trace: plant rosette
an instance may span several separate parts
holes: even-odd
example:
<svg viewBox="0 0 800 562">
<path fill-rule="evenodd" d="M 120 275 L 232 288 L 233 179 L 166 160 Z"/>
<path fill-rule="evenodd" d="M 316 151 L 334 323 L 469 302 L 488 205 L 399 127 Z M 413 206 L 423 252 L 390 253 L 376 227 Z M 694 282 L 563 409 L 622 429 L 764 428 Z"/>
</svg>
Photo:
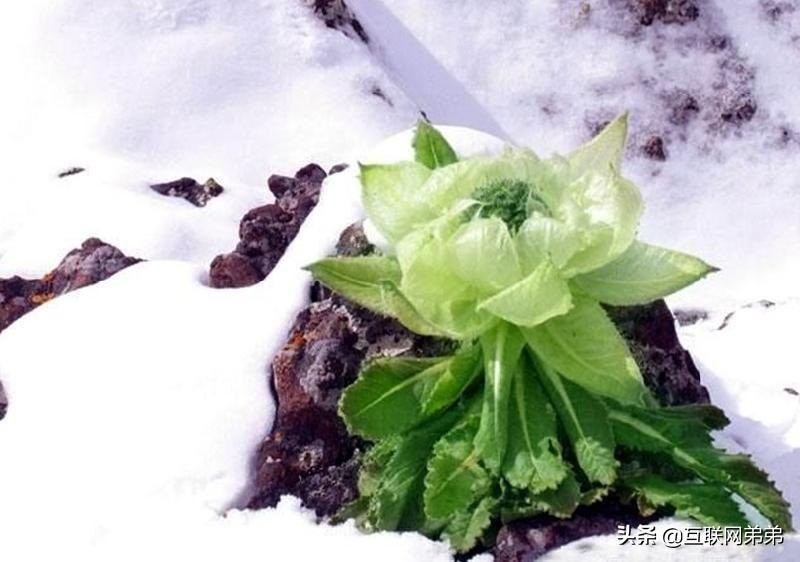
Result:
<svg viewBox="0 0 800 562">
<path fill-rule="evenodd" d="M 418 124 L 413 141 L 415 161 L 361 166 L 362 199 L 368 217 L 390 244 L 386 254 L 324 259 L 308 267 L 318 281 L 362 306 L 394 318 L 416 333 L 457 340 L 458 352 L 446 358 L 382 358 L 364 365 L 356 382 L 344 392 L 339 410 L 350 431 L 375 444 L 363 454 L 358 500 L 343 511 L 369 530 L 412 530 L 447 539 L 461 553 L 490 541 L 498 523 L 539 514 L 568 517 L 577 509 L 613 494 L 620 502 L 635 503 L 644 515 L 664 507 L 708 525 L 745 526 L 749 523 L 739 505 L 749 503 L 772 524 L 791 530 L 788 502 L 747 456 L 729 454 L 713 446 L 711 433 L 729 423 L 722 412 L 713 406 L 660 407 L 647 389 L 625 341 L 601 305 L 628 306 L 646 304 L 684 288 L 716 270 L 698 258 L 635 240 L 644 202 L 636 186 L 620 174 L 628 120 L 622 115 L 586 144 L 568 155 L 541 159 L 530 150 L 508 147 L 496 155 L 460 159 L 440 132 L 425 122 Z"/>
</svg>

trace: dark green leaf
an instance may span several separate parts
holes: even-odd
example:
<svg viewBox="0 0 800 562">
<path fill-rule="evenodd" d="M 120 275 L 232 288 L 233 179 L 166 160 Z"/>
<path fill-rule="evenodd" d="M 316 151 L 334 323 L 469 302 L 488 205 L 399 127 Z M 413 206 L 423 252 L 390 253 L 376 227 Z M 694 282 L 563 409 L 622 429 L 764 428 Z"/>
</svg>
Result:
<svg viewBox="0 0 800 562">
<path fill-rule="evenodd" d="M 721 484 L 751 504 L 771 522 L 787 531 L 792 530 L 789 505 L 765 473 L 756 467 L 748 456 L 728 454 L 712 446 L 707 412 L 699 410 L 693 420 L 684 409 L 676 418 L 673 409 L 648 410 L 618 407 L 611 410 L 609 414 L 619 444 L 633 449 L 668 454 L 677 465 L 693 472 L 704 480 Z"/>
<path fill-rule="evenodd" d="M 474 508 L 455 513 L 442 534 L 457 552 L 466 552 L 474 548 L 490 526 L 497 507 L 497 501 L 490 497 L 483 497 Z"/>
<path fill-rule="evenodd" d="M 475 502 L 476 498 L 483 498 L 488 492 L 491 485 L 491 478 L 485 469 L 481 467 L 473 444 L 480 420 L 479 415 L 473 415 L 457 426 L 435 444 L 433 454 L 428 464 L 428 471 L 425 480 L 424 500 L 426 515 L 432 519 L 446 518 L 457 512 L 466 510 Z"/>
<path fill-rule="evenodd" d="M 449 358 L 422 358 L 396 357 L 375 359 L 369 363 L 361 370 L 358 380 L 344 391 L 340 403 L 340 413 L 351 432 L 371 440 L 375 440 L 401 433 L 417 424 L 424 417 L 422 408 L 421 397 L 426 386 L 433 385 L 436 379 L 446 371 Z"/>
<path fill-rule="evenodd" d="M 730 492 L 720 485 L 715 483 L 671 482 L 652 474 L 627 480 L 623 483 L 632 489 L 638 497 L 654 507 L 669 505 L 675 508 L 675 515 L 693 519 L 706 526 L 733 526 L 744 527 L 748 525 L 748 521 L 732 497 Z"/>
<path fill-rule="evenodd" d="M 615 444 L 604 403 L 579 386 L 561 377 L 545 364 L 537 362 L 540 379 L 546 390 L 571 443 L 579 465 L 589 481 L 609 485 L 616 479 L 618 463 L 614 456 Z"/>
<path fill-rule="evenodd" d="M 481 371 L 481 351 L 479 346 L 467 343 L 449 361 L 444 372 L 434 380 L 432 384 L 426 385 L 421 399 L 423 414 L 429 415 L 440 411 L 454 403 L 458 398 L 477 378 Z"/>
<path fill-rule="evenodd" d="M 458 160 L 456 153 L 444 137 L 438 130 L 428 123 L 424 121 L 420 121 L 417 126 L 413 142 L 413 147 L 415 151 L 415 160 L 430 169 L 439 168 L 457 162 Z"/>
<path fill-rule="evenodd" d="M 558 441 L 556 415 L 543 389 L 531 367 L 518 373 L 514 378 L 510 410 L 508 447 L 503 466 L 503 474 L 512 486 L 538 492 L 548 489 L 553 489 L 567 476 L 568 466 L 561 456 L 561 447 Z"/>
<path fill-rule="evenodd" d="M 485 333 L 480 340 L 483 353 L 485 377 L 484 396 L 480 427 L 475 439 L 476 450 L 486 465 L 495 473 L 499 472 L 504 458 L 507 444 L 509 403 L 513 379 L 517 371 L 524 342 L 518 330 L 508 323 L 501 322 L 497 327 Z"/>
</svg>

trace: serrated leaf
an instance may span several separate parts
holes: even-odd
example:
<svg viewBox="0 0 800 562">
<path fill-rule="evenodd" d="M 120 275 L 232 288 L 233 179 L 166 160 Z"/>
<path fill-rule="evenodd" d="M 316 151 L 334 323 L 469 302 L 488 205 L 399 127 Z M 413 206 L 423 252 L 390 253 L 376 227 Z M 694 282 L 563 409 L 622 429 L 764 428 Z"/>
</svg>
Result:
<svg viewBox="0 0 800 562">
<path fill-rule="evenodd" d="M 400 291 L 398 287 L 401 276 L 399 265 L 393 258 L 381 256 L 363 256 L 355 257 L 325 258 L 305 268 L 311 272 L 315 279 L 339 294 L 377 313 L 395 318 L 411 331 L 424 335 L 442 336 L 446 335 L 422 317 Z"/>
<path fill-rule="evenodd" d="M 549 259 L 544 259 L 535 270 L 526 277 L 479 303 L 478 309 L 488 311 L 504 320 L 520 326 L 531 327 L 538 325 L 554 317 L 567 313 L 573 307 L 570 288 Z"/>
<path fill-rule="evenodd" d="M 708 425 L 708 419 L 700 415 L 694 420 L 688 419 L 684 410 L 676 422 L 670 408 L 645 410 L 638 408 L 620 408 L 609 410 L 609 416 L 612 421 L 615 435 L 620 444 L 635 450 L 665 453 L 679 466 L 691 471 L 706 481 L 719 483 L 742 497 L 774 524 L 788 531 L 792 530 L 789 505 L 765 473 L 755 466 L 748 456 L 729 454 L 713 447 Z"/>
<path fill-rule="evenodd" d="M 373 360 L 363 367 L 356 382 L 345 390 L 340 401 L 340 413 L 350 432 L 370 440 L 377 440 L 401 433 L 417 424 L 425 417 L 421 400 L 427 386 L 434 385 L 436 380 L 446 371 L 450 358 L 427 358 L 393 357 Z"/>
<path fill-rule="evenodd" d="M 466 552 L 474 548 L 478 543 L 490 526 L 497 507 L 497 501 L 490 497 L 484 497 L 474 508 L 455 513 L 442 534 L 457 552 Z"/>
<path fill-rule="evenodd" d="M 420 121 L 417 125 L 412 144 L 415 152 L 415 161 L 431 169 L 439 168 L 457 162 L 458 158 L 455 152 L 443 135 L 434 127 L 430 124 L 424 121 Z"/>
<path fill-rule="evenodd" d="M 554 488 L 567 477 L 568 466 L 561 456 L 561 448 L 557 435 L 557 424 L 555 412 L 546 395 L 544 390 L 531 369 L 524 369 L 514 377 L 510 409 L 508 446 L 503 465 L 502 473 L 511 485 L 518 488 L 527 489 L 535 493 Z"/>
<path fill-rule="evenodd" d="M 613 398 L 622 403 L 645 404 L 648 392 L 643 383 L 640 371 L 624 340 L 599 304 L 594 300 L 573 295 L 574 308 L 564 315 L 555 317 L 540 325 L 532 328 L 520 328 L 530 346 L 541 359 L 565 377 L 595 393 Z"/>
<path fill-rule="evenodd" d="M 695 282 L 716 270 L 698 258 L 685 254 L 636 241 L 617 259 L 600 268 L 572 279 L 578 288 L 593 298 L 603 303 L 620 306 L 645 304 L 673 293 Z"/>
<path fill-rule="evenodd" d="M 424 506 L 426 515 L 432 519 L 443 519 L 457 512 L 466 510 L 474 503 L 476 498 L 482 498 L 488 493 L 492 481 L 487 471 L 480 465 L 478 456 L 474 448 L 474 440 L 479 424 L 479 415 L 473 415 L 446 434 L 434 447 L 425 479 Z"/>
<path fill-rule="evenodd" d="M 614 455 L 615 445 L 605 406 L 601 401 L 579 386 L 561 377 L 545 364 L 537 362 L 540 379 L 555 409 L 569 439 L 579 465 L 589 481 L 607 485 L 612 484 L 616 478 L 618 465 Z"/>
<path fill-rule="evenodd" d="M 533 501 L 545 512 L 556 517 L 563 518 L 570 518 L 580 504 L 582 497 L 580 486 L 573 472 L 570 470 L 567 475 L 557 487 L 553 490 L 546 490 L 539 493 L 534 496 Z"/>
<path fill-rule="evenodd" d="M 629 487 L 649 504 L 655 507 L 669 505 L 675 508 L 675 515 L 693 519 L 705 526 L 719 527 L 732 526 L 744 527 L 748 525 L 748 521 L 729 491 L 719 484 L 711 483 L 681 482 L 671 482 L 656 475 L 651 474 L 625 480 L 624 485 Z"/>
<path fill-rule="evenodd" d="M 421 397 L 423 415 L 429 415 L 440 411 L 455 402 L 470 385 L 476 380 L 482 369 L 481 354 L 480 347 L 471 343 L 467 343 L 451 358 L 444 372 L 434 380 L 432 384 L 426 385 Z"/>
<path fill-rule="evenodd" d="M 362 200 L 367 214 L 381 232 L 392 242 L 399 240 L 415 225 L 435 218 L 436 212 L 429 207 L 419 193 L 432 172 L 424 165 L 414 162 L 400 162 L 400 163 L 381 165 L 360 165 L 360 177 L 362 185 Z"/>
<path fill-rule="evenodd" d="M 383 530 L 416 530 L 422 528 L 426 523 L 424 516 L 423 503 L 424 478 L 428 459 L 435 443 L 456 424 L 463 414 L 462 410 L 454 408 L 430 421 L 422 426 L 405 434 L 399 442 L 396 450 L 382 472 L 378 489 L 371 499 L 368 518 L 373 528 Z"/>
<path fill-rule="evenodd" d="M 518 329 L 507 323 L 500 323 L 497 327 L 485 333 L 480 340 L 483 353 L 485 378 L 484 397 L 480 425 L 475 441 L 476 450 L 487 467 L 495 473 L 499 472 L 505 455 L 508 435 L 508 420 L 510 395 L 514 376 L 516 374 L 524 343 Z"/>
</svg>

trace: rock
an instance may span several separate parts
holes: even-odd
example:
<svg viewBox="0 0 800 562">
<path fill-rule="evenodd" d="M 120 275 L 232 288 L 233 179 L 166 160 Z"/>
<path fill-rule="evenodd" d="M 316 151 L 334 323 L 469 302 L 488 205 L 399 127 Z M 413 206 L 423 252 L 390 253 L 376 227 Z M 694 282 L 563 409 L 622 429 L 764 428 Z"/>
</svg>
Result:
<svg viewBox="0 0 800 562">
<path fill-rule="evenodd" d="M 645 155 L 652 160 L 660 161 L 664 162 L 667 158 L 663 140 L 660 136 L 654 135 L 647 140 L 642 148 Z"/>
<path fill-rule="evenodd" d="M 683 25 L 697 19 L 700 15 L 700 11 L 697 3 L 691 0 L 634 0 L 634 8 L 638 13 L 640 23 L 645 26 L 651 25 L 657 21 L 666 24 L 676 24 Z"/>
<path fill-rule="evenodd" d="M 62 171 L 57 174 L 58 178 L 63 178 L 81 173 L 85 171 L 85 168 L 79 167 L 71 167 Z"/>
<path fill-rule="evenodd" d="M 94 237 L 85 241 L 79 249 L 73 250 L 67 254 L 58 267 L 39 280 L 29 280 L 18 277 L 0 280 L 0 332 L 6 328 L 21 316 L 45 302 L 65 293 L 96 283 L 141 260 L 126 256 L 118 249 Z"/>
<path fill-rule="evenodd" d="M 646 384 L 654 394 L 662 405 L 671 406 L 700 403 L 705 404 L 710 401 L 707 389 L 701 384 L 699 372 L 688 351 L 682 347 L 678 338 L 673 316 L 663 299 L 647 305 L 634 307 L 607 307 L 609 315 L 627 341 L 641 371 Z"/>
<path fill-rule="evenodd" d="M 252 508 L 274 506 L 283 494 L 292 494 L 301 498 L 304 504 L 322 516 L 332 515 L 358 495 L 356 487 L 359 464 L 356 452 L 365 445 L 359 438 L 349 436 L 336 408 L 342 391 L 355 380 L 362 362 L 375 357 L 404 355 L 431 356 L 451 352 L 451 344 L 411 333 L 394 320 L 376 315 L 326 290 L 318 290 L 308 307 L 299 314 L 289 334 L 288 342 L 275 357 L 272 366 L 272 383 L 277 401 L 277 413 L 273 429 L 260 448 L 257 459 L 256 492 L 248 505 Z M 350 241 L 361 239 L 354 225 L 339 244 L 341 252 L 352 256 L 359 245 L 349 246 Z"/>
<path fill-rule="evenodd" d="M 585 537 L 616 533 L 618 524 L 636 526 L 649 521 L 654 518 L 643 518 L 635 509 L 610 501 L 604 501 L 593 506 L 580 507 L 570 519 L 556 519 L 544 516 L 513 522 L 502 527 L 497 536 L 496 544 L 493 550 L 496 562 L 526 562 L 533 561 L 551 550 Z"/>
<path fill-rule="evenodd" d="M 339 30 L 349 37 L 357 39 L 365 43 L 369 43 L 369 38 L 360 22 L 356 18 L 343 0 L 306 0 L 312 7 L 315 13 L 325 24 L 329 28 Z"/>
<path fill-rule="evenodd" d="M 1 381 L 0 384 L 0 421 L 5 417 L 7 411 L 8 401 Z"/>
<path fill-rule="evenodd" d="M 210 270 L 210 285 L 217 288 L 245 287 L 263 280 L 274 267 L 298 232 L 304 220 L 318 202 L 322 182 L 327 176 L 326 172 L 316 164 L 310 164 L 297 171 L 294 177 L 274 175 L 268 179 L 268 187 L 275 197 L 275 202 L 250 210 L 243 218 L 240 224 L 240 241 L 233 252 L 216 257 L 212 262 Z"/>
<path fill-rule="evenodd" d="M 150 185 L 153 190 L 160 194 L 167 196 L 180 197 L 185 199 L 197 207 L 204 207 L 211 198 L 219 196 L 225 189 L 212 178 L 210 178 L 202 185 L 192 178 L 186 177 L 169 182 Z"/>
</svg>

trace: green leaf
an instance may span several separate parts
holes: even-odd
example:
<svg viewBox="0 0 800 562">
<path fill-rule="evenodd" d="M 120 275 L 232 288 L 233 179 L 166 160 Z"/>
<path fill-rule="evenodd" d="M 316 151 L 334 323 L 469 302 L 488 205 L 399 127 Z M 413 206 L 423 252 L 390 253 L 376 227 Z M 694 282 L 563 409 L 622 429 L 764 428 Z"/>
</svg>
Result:
<svg viewBox="0 0 800 562">
<path fill-rule="evenodd" d="M 701 410 L 697 410 L 697 418 L 691 419 L 685 409 L 676 417 L 670 408 L 650 409 L 616 407 L 610 410 L 609 414 L 618 443 L 631 449 L 652 452 L 665 453 L 679 466 L 693 472 L 704 480 L 718 483 L 736 493 L 753 506 L 774 524 L 788 531 L 792 529 L 789 505 L 765 473 L 756 467 L 748 456 L 728 454 L 712 446 L 708 416 Z"/>
<path fill-rule="evenodd" d="M 476 218 L 461 226 L 448 243 L 447 252 L 450 267 L 462 282 L 467 283 L 482 292 L 491 294 L 514 284 L 522 278 L 522 272 L 514 243 L 505 223 L 497 217 L 490 218 Z"/>
<path fill-rule="evenodd" d="M 377 313 L 395 318 L 412 331 L 420 334 L 441 336 L 445 334 L 422 317 L 408 300 L 403 296 L 398 287 L 401 276 L 399 265 L 395 259 L 382 256 L 326 258 L 305 268 L 311 272 L 315 279 L 341 295 Z"/>
<path fill-rule="evenodd" d="M 634 242 L 627 251 L 614 261 L 592 272 L 575 277 L 573 281 L 579 288 L 593 298 L 604 303 L 620 306 L 644 304 L 671 294 L 717 270 L 701 260 L 692 256 L 640 242 Z"/>
<path fill-rule="evenodd" d="M 534 153 L 526 149 L 507 149 L 497 156 L 477 156 L 434 170 L 424 185 L 424 195 L 426 203 L 438 213 L 442 213 L 460 201 L 471 197 L 477 189 L 498 179 L 528 181 L 535 177 L 543 165 Z"/>
<path fill-rule="evenodd" d="M 580 486 L 572 470 L 569 470 L 566 477 L 562 481 L 554 490 L 545 490 L 535 495 L 533 501 L 545 512 L 556 517 L 563 518 L 568 518 L 572 516 L 575 510 L 581 503 L 582 497 Z"/>
<path fill-rule="evenodd" d="M 509 420 L 509 430 L 508 447 L 503 465 L 503 474 L 512 486 L 536 492 L 556 488 L 567 476 L 569 468 L 561 455 L 561 448 L 557 435 L 557 424 L 555 412 L 535 374 L 529 368 L 520 372 L 514 377 Z"/>
<path fill-rule="evenodd" d="M 423 185 L 432 172 L 423 165 L 413 162 L 401 162 L 396 164 L 378 165 L 360 165 L 360 174 L 362 189 L 362 200 L 367 214 L 381 232 L 391 241 L 396 241 L 409 232 L 414 225 L 433 219 L 438 214 L 428 206 L 420 193 Z"/>
<path fill-rule="evenodd" d="M 657 508 L 667 505 L 674 507 L 676 516 L 694 519 L 705 526 L 720 527 L 732 526 L 743 527 L 748 526 L 748 521 L 729 491 L 720 485 L 712 483 L 680 482 L 671 482 L 653 474 L 624 480 L 624 485 L 632 489 L 640 502 L 644 500 L 649 505 Z"/>
<path fill-rule="evenodd" d="M 484 396 L 480 427 L 475 439 L 476 450 L 486 465 L 495 473 L 499 472 L 504 458 L 507 444 L 509 405 L 513 379 L 517 371 L 524 342 L 518 330 L 508 323 L 500 323 L 497 327 L 484 334 L 480 340 L 483 353 L 485 377 Z"/>
<path fill-rule="evenodd" d="M 590 299 L 573 295 L 574 308 L 565 315 L 555 317 L 536 327 L 520 329 L 528 343 L 539 357 L 562 375 L 595 393 L 613 398 L 623 403 L 645 404 L 647 392 L 637 365 L 624 340 L 599 304 Z"/>
<path fill-rule="evenodd" d="M 541 514 L 546 513 L 555 517 L 564 518 L 570 517 L 581 503 L 582 495 L 579 483 L 571 467 L 568 467 L 567 473 L 556 488 L 542 491 L 537 493 L 532 493 L 528 490 L 523 490 L 512 488 L 505 488 L 500 506 L 500 516 L 503 523 L 507 523 L 518 519 L 529 518 Z"/>
<path fill-rule="evenodd" d="M 458 160 L 456 153 L 444 137 L 438 130 L 428 123 L 424 121 L 420 121 L 417 126 L 412 144 L 415 152 L 415 161 L 431 169 L 439 168 L 457 162 Z"/>
<path fill-rule="evenodd" d="M 582 236 L 581 249 L 571 256 L 562 271 L 566 275 L 571 276 L 592 271 L 609 263 L 624 253 L 634 241 L 639 222 L 644 206 L 640 192 L 634 184 L 620 175 L 615 168 L 610 168 L 604 172 L 594 172 L 585 174 L 566 187 L 564 199 L 559 207 L 559 213 L 565 213 L 564 209 L 571 206 L 577 208 L 576 215 L 568 219 L 570 226 L 579 230 Z"/>
<path fill-rule="evenodd" d="M 395 452 L 382 473 L 378 489 L 370 501 L 369 520 L 373 528 L 383 530 L 418 530 L 426 525 L 423 508 L 424 479 L 427 462 L 434 444 L 456 424 L 463 412 L 459 409 L 452 409 L 420 427 L 405 434 L 399 443 Z"/>
<path fill-rule="evenodd" d="M 604 171 L 610 166 L 620 169 L 627 137 L 628 123 L 627 113 L 623 113 L 610 123 L 591 140 L 571 153 L 567 156 L 572 176 L 576 178 L 589 171 Z"/>
<path fill-rule="evenodd" d="M 447 539 L 455 550 L 461 553 L 466 552 L 474 548 L 489 528 L 497 506 L 497 501 L 490 497 L 484 497 L 471 509 L 455 513 L 442 534 Z"/>
<path fill-rule="evenodd" d="M 476 311 L 478 291 L 459 278 L 448 266 L 450 260 L 449 239 L 461 223 L 458 215 L 446 215 L 435 221 L 412 232 L 396 245 L 397 256 L 402 270 L 401 291 L 425 320 L 452 338 L 465 340 L 476 338 L 498 320 L 489 313 Z"/>
<path fill-rule="evenodd" d="M 476 380 L 482 369 L 481 354 L 480 347 L 471 343 L 467 343 L 450 359 L 444 372 L 430 384 L 425 386 L 421 399 L 423 415 L 428 415 L 438 412 L 454 403 L 471 384 Z"/>
<path fill-rule="evenodd" d="M 525 221 L 519 230 L 515 239 L 518 254 L 524 271 L 529 272 L 536 268 L 545 257 L 549 257 L 553 264 L 559 269 L 565 266 L 571 257 L 580 250 L 583 242 L 580 230 L 564 222 L 545 216 L 537 215 Z"/>
<path fill-rule="evenodd" d="M 375 440 L 401 433 L 420 422 L 424 417 L 421 398 L 426 386 L 431 385 L 447 368 L 447 358 L 433 358 L 427 359 L 397 357 L 375 359 L 361 369 L 358 380 L 344 391 L 340 403 L 340 413 L 347 425 L 350 432 L 371 440 Z"/>
<path fill-rule="evenodd" d="M 619 464 L 614 457 L 615 444 L 604 403 L 579 386 L 561 377 L 546 365 L 537 362 L 540 379 L 554 407 L 570 441 L 579 465 L 589 481 L 609 485 L 615 481 Z"/>
<path fill-rule="evenodd" d="M 425 480 L 424 502 L 426 515 L 432 519 L 444 519 L 459 511 L 467 510 L 476 500 L 488 494 L 492 482 L 488 472 L 481 466 L 473 444 L 480 420 L 479 415 L 473 415 L 446 434 L 433 448 L 433 454 L 428 464 L 428 470 Z"/>
<path fill-rule="evenodd" d="M 546 259 L 528 276 L 478 304 L 478 310 L 486 310 L 502 319 L 519 326 L 532 327 L 542 323 L 554 317 L 567 313 L 572 307 L 572 300 L 569 287 L 550 261 Z"/>
</svg>

